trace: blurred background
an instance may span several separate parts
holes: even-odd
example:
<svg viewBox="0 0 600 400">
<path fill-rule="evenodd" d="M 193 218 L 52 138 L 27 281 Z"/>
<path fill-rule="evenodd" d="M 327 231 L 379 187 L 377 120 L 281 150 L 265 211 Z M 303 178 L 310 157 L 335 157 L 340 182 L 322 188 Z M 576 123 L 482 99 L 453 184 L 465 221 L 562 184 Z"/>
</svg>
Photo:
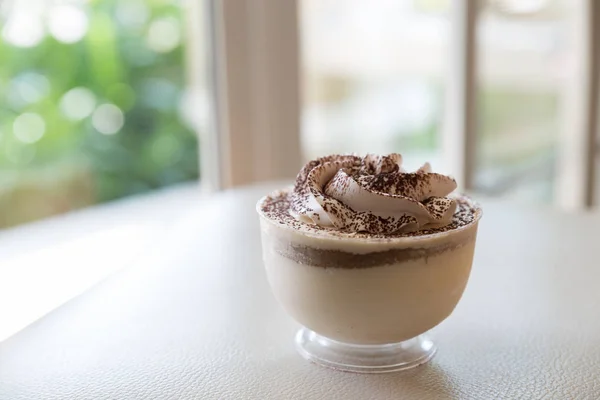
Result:
<svg viewBox="0 0 600 400">
<path fill-rule="evenodd" d="M 198 141 L 209 128 L 211 83 L 206 71 L 211 63 L 209 52 L 198 50 L 207 47 L 206 18 L 187 19 L 188 2 L 173 0 L 3 0 L 0 11 L 0 229 L 202 177 L 206 166 Z M 402 152 L 410 166 L 429 160 L 439 165 L 451 21 L 449 15 L 451 0 L 380 0 L 367 6 L 361 0 L 299 0 L 298 7 L 301 88 L 300 135 L 302 160 L 333 152 Z M 477 26 L 478 72 L 474 190 L 490 195 L 549 205 L 555 201 L 557 156 L 566 115 L 563 106 L 568 88 L 571 59 L 578 46 L 573 42 L 574 16 L 578 2 L 563 0 L 481 1 Z"/>
<path fill-rule="evenodd" d="M 360 0 L 302 0 L 302 22 L 304 47 L 304 77 L 303 144 L 305 152 L 311 156 L 336 151 L 354 151 L 360 149 L 381 153 L 399 151 L 416 167 L 423 159 L 439 166 L 443 125 L 444 93 L 447 87 L 448 48 L 451 28 L 449 14 L 451 0 L 382 0 L 367 8 Z M 569 27 L 573 2 L 557 0 L 523 0 L 519 1 L 482 1 L 477 29 L 478 43 L 478 103 L 475 189 L 496 196 L 514 197 L 533 202 L 552 203 L 553 197 L 555 154 L 560 123 L 560 106 L 566 64 L 570 53 Z"/>
<path fill-rule="evenodd" d="M 184 54 L 187 39 L 184 33 L 181 4 L 177 1 L 145 0 L 48 1 L 44 0 L 4 1 L 1 11 L 0 43 L 0 228 L 7 227 L 184 181 L 195 180 L 199 177 L 197 137 L 186 114 L 186 80 Z"/>
</svg>

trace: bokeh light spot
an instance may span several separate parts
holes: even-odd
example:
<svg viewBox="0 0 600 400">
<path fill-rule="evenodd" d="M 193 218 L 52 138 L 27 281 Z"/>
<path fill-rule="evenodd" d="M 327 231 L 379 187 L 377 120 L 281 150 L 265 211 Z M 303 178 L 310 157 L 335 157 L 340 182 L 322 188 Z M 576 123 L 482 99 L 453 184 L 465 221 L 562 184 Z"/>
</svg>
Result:
<svg viewBox="0 0 600 400">
<path fill-rule="evenodd" d="M 41 20 L 37 15 L 23 11 L 16 11 L 11 14 L 2 30 L 2 36 L 5 41 L 17 47 L 29 48 L 38 45 L 43 39 L 45 35 L 44 27 Z"/>
<path fill-rule="evenodd" d="M 9 87 L 6 93 L 9 104 L 16 108 L 21 108 L 29 104 L 36 103 L 48 95 L 50 91 L 50 83 L 45 76 L 35 72 L 25 72 L 18 75 L 10 81 Z"/>
<path fill-rule="evenodd" d="M 124 115 L 120 108 L 113 104 L 101 104 L 94 112 L 92 116 L 92 123 L 95 129 L 102 134 L 111 135 L 116 133 L 124 126 Z"/>
<path fill-rule="evenodd" d="M 96 99 L 92 91 L 84 87 L 77 87 L 70 90 L 62 96 L 59 106 L 62 113 L 68 118 L 75 121 L 83 119 L 91 115 L 94 110 L 96 103 Z"/>
<path fill-rule="evenodd" d="M 45 133 L 46 125 L 43 118 L 39 114 L 33 113 L 23 113 L 16 118 L 13 123 L 13 133 L 16 139 L 27 144 L 34 143 L 40 140 Z"/>
<path fill-rule="evenodd" d="M 155 109 L 164 110 L 176 109 L 178 107 L 179 95 L 179 89 L 171 82 L 169 80 L 156 78 L 144 79 L 141 88 L 140 100 L 143 104 Z"/>
<path fill-rule="evenodd" d="M 48 28 L 52 36 L 57 40 L 64 43 L 75 43 L 81 40 L 87 32 L 89 23 L 86 13 L 80 8 L 70 5 L 59 5 L 50 10 L 48 18 Z"/>
<path fill-rule="evenodd" d="M 189 127 L 195 131 L 199 132 L 207 130 L 210 116 L 210 107 L 209 94 L 206 89 L 201 90 L 187 89 L 182 92 L 179 104 L 179 115 L 182 120 Z"/>
<path fill-rule="evenodd" d="M 156 19 L 150 24 L 146 38 L 147 46 L 152 50 L 159 53 L 166 53 L 171 51 L 179 45 L 181 41 L 180 23 L 175 17 L 165 17 L 164 18 Z"/>
<path fill-rule="evenodd" d="M 143 27 L 148 20 L 150 12 L 147 5 L 142 0 L 130 0 L 118 2 L 115 14 L 118 22 L 123 26 L 134 29 L 139 29 Z"/>
</svg>

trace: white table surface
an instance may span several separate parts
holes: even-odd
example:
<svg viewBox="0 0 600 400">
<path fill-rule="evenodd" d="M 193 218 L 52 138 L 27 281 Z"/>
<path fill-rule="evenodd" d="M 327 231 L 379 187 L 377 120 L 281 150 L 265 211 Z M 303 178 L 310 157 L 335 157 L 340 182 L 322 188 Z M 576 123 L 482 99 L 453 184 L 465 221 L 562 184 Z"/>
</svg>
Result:
<svg viewBox="0 0 600 400">
<path fill-rule="evenodd" d="M 440 351 L 430 363 L 410 371 L 384 375 L 359 375 L 329 370 L 306 362 L 296 354 L 292 341 L 297 325 L 284 314 L 270 293 L 261 263 L 258 223 L 253 207 L 266 188 L 262 187 L 225 193 L 197 203 L 184 202 L 190 208 L 166 242 L 156 243 L 152 257 L 140 257 L 137 262 L 0 344 L 0 399 L 20 400 L 43 399 L 504 399 L 528 398 L 551 399 L 600 399 L 600 264 L 596 256 L 600 247 L 600 214 L 569 215 L 546 209 L 504 206 L 494 202 L 484 202 L 484 217 L 481 224 L 472 276 L 466 291 L 454 314 L 433 331 Z"/>
<path fill-rule="evenodd" d="M 0 343 L 4 340 L 54 309 L 80 294 L 115 272 L 127 267 L 142 257 L 151 257 L 150 252 L 162 250 L 153 245 L 158 242 L 162 243 L 172 228 L 192 204 L 197 204 L 203 196 L 197 183 L 186 183 L 143 195 L 139 195 L 0 231 Z"/>
</svg>

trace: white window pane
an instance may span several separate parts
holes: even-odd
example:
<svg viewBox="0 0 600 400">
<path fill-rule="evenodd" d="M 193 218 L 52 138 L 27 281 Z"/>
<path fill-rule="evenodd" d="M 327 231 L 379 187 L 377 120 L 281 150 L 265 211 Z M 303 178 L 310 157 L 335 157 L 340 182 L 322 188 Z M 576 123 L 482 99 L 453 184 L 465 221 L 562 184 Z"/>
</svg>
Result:
<svg viewBox="0 0 600 400">
<path fill-rule="evenodd" d="M 476 188 L 487 193 L 549 203 L 553 201 L 556 152 L 561 124 L 561 97 L 569 55 L 570 46 L 567 35 L 569 14 L 565 2 L 541 1 L 531 5 L 528 15 L 514 14 L 522 8 L 499 0 L 496 7 L 487 5 L 481 13 L 479 29 L 480 67 L 480 86 L 479 90 L 480 108 Z"/>
<path fill-rule="evenodd" d="M 409 166 L 418 166 L 423 160 L 431 160 L 435 166 L 439 158 L 439 135 L 441 124 L 445 69 L 444 62 L 448 33 L 448 1 L 380 1 L 365 7 L 363 1 L 319 0 L 302 0 L 301 5 L 301 18 L 304 71 L 304 92 L 302 140 L 305 157 L 310 158 L 327 153 L 342 152 L 402 152 Z"/>
</svg>

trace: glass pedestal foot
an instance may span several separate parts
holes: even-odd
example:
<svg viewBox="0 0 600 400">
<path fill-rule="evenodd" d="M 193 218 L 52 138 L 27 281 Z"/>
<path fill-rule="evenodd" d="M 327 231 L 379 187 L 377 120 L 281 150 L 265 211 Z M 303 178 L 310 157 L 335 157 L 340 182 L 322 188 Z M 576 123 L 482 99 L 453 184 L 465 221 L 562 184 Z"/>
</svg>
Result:
<svg viewBox="0 0 600 400">
<path fill-rule="evenodd" d="M 304 358 L 317 364 L 337 370 L 361 373 L 381 373 L 405 370 L 421 365 L 429 361 L 435 354 L 436 348 L 432 341 L 424 334 L 402 342 L 378 345 L 363 345 L 344 343 L 324 337 L 304 327 L 297 332 L 295 340 L 297 350 Z"/>
</svg>

